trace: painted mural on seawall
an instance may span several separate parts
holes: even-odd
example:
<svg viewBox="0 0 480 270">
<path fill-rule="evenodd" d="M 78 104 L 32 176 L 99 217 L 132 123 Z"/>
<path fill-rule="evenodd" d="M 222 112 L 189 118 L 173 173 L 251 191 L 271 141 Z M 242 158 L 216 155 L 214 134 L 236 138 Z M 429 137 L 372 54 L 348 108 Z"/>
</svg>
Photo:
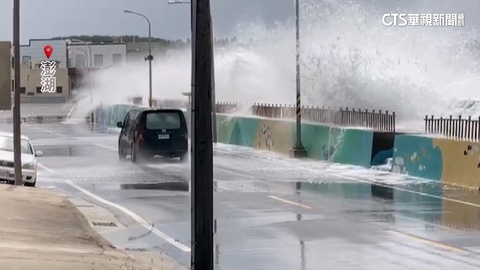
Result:
<svg viewBox="0 0 480 270">
<path fill-rule="evenodd" d="M 393 158 L 391 172 L 427 179 L 439 181 L 443 183 L 476 189 L 480 188 L 480 144 L 471 142 L 459 141 L 441 138 L 433 138 L 423 135 L 399 134 L 358 129 L 333 127 L 323 125 L 303 123 L 302 128 L 302 143 L 308 150 L 308 158 L 339 163 L 363 166 L 367 168 L 384 164 L 388 158 Z M 295 142 L 295 125 L 292 121 L 219 115 L 217 119 L 219 130 L 219 140 L 224 143 L 239 145 L 283 153 L 287 154 Z"/>
<path fill-rule="evenodd" d="M 433 138 L 417 135 L 397 135 L 395 138 L 392 172 L 439 181 L 443 183 L 470 188 L 478 189 L 480 186 L 480 144 L 476 142 L 459 141 L 441 138 Z"/>
<path fill-rule="evenodd" d="M 302 140 L 303 144 L 308 150 L 308 157 L 314 159 L 361 166 L 370 167 L 372 153 L 373 137 L 373 132 L 365 130 L 345 129 L 341 128 L 310 124 L 302 124 Z M 217 124 L 220 142 L 288 154 L 295 142 L 295 124 L 291 121 L 284 121 L 272 119 L 252 118 L 221 115 L 217 115 Z"/>
</svg>

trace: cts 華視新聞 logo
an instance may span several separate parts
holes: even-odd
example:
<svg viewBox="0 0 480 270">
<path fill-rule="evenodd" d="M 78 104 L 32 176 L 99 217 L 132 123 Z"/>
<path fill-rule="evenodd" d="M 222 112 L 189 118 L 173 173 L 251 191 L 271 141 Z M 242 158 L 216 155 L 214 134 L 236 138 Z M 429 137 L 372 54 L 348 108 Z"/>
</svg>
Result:
<svg viewBox="0 0 480 270">
<path fill-rule="evenodd" d="M 418 14 L 396 13 L 391 13 L 382 15 L 382 22 L 384 26 L 391 27 L 421 26 L 424 27 L 461 27 L 465 26 L 465 19 L 464 14 Z"/>
</svg>

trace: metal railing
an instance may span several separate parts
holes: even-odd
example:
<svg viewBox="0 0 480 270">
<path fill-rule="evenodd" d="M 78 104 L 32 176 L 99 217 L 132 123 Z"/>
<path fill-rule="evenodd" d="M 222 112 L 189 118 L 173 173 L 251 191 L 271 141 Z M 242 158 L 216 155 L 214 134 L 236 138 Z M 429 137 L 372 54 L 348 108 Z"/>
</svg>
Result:
<svg viewBox="0 0 480 270">
<path fill-rule="evenodd" d="M 188 99 L 155 99 L 154 102 L 158 107 L 175 108 L 184 108 L 188 107 Z"/>
<path fill-rule="evenodd" d="M 462 118 L 461 115 L 455 118 L 451 115 L 446 118 L 441 117 L 437 118 L 433 115 L 430 116 L 426 115 L 424 119 L 425 129 L 425 133 L 430 134 L 441 135 L 447 138 L 452 139 L 471 141 L 480 141 L 480 116 L 478 119 L 474 119 L 470 116 L 467 118 Z"/>
<path fill-rule="evenodd" d="M 339 126 L 368 128 L 380 131 L 391 132 L 395 132 L 395 122 L 396 116 L 395 112 L 377 110 L 342 108 L 337 110 L 329 108 L 322 107 L 302 106 L 302 120 L 308 122 Z M 243 112 L 258 116 L 279 119 L 295 119 L 296 113 L 295 105 L 272 104 L 254 103 L 253 104 L 230 102 L 217 102 L 215 107 L 216 113 L 222 113 L 226 114 Z M 160 107 L 188 107 L 189 103 L 188 99 L 156 99 L 154 105 Z"/>
<path fill-rule="evenodd" d="M 185 109 L 188 105 L 188 99 L 158 99 L 154 98 L 153 97 L 152 102 L 153 107 L 175 108 L 180 108 L 185 107 Z M 126 100 L 134 105 L 139 105 L 143 104 L 143 97 L 139 96 L 134 96 L 126 98 L 128 99 Z"/>
<path fill-rule="evenodd" d="M 389 113 L 389 111 L 375 110 L 365 110 L 345 108 L 337 110 L 326 108 L 306 106 L 302 106 L 302 119 L 309 122 L 342 126 L 370 128 L 381 131 L 395 132 L 395 112 Z M 244 109 L 254 115 L 264 117 L 282 119 L 295 119 L 295 107 L 292 105 L 268 104 L 240 104 L 232 102 L 219 102 L 216 106 L 216 113 L 232 113 Z"/>
</svg>

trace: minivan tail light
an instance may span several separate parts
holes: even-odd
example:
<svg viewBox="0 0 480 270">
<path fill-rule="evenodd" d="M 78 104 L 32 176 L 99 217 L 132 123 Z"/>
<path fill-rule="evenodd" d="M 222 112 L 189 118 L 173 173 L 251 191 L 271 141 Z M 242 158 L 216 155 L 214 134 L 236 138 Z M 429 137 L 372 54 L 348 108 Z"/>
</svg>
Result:
<svg viewBox="0 0 480 270">
<path fill-rule="evenodd" d="M 143 126 L 139 126 L 138 131 L 137 129 L 136 136 L 138 142 L 139 140 L 139 142 L 143 141 L 144 128 Z"/>
</svg>

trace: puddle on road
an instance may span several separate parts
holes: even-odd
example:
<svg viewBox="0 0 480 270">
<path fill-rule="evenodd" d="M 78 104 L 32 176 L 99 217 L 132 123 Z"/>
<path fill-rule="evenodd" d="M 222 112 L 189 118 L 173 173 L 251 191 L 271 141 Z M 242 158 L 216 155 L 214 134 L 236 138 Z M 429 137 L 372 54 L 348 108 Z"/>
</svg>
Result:
<svg viewBox="0 0 480 270">
<path fill-rule="evenodd" d="M 475 191 L 447 188 L 438 182 L 411 184 L 402 186 L 379 185 L 367 183 L 336 183 L 332 182 L 314 183 L 298 182 L 294 185 L 296 190 L 314 193 L 326 198 L 330 197 L 341 198 L 345 203 L 338 207 L 345 208 L 342 212 L 354 215 L 367 215 L 377 221 L 390 222 L 395 224 L 398 219 L 416 220 L 420 223 L 425 223 L 425 229 L 431 229 L 431 225 L 436 225 L 443 228 L 453 229 L 457 231 L 480 231 L 480 194 Z"/>
<path fill-rule="evenodd" d="M 112 184 L 108 183 L 86 185 L 87 187 L 95 192 L 104 191 L 133 190 L 156 191 L 154 190 L 161 191 L 174 191 L 189 192 L 189 183 L 185 182 L 165 181 L 160 182 L 150 182 L 132 183 Z"/>
<path fill-rule="evenodd" d="M 390 187 L 386 186 L 382 186 L 373 184 L 371 184 L 371 191 L 372 197 L 389 200 L 393 200 L 394 198 L 394 190 Z"/>
<path fill-rule="evenodd" d="M 189 183 L 187 182 L 157 182 L 155 183 L 134 183 L 122 184 L 120 185 L 120 189 L 129 190 L 157 190 L 178 191 L 189 191 Z"/>
</svg>

